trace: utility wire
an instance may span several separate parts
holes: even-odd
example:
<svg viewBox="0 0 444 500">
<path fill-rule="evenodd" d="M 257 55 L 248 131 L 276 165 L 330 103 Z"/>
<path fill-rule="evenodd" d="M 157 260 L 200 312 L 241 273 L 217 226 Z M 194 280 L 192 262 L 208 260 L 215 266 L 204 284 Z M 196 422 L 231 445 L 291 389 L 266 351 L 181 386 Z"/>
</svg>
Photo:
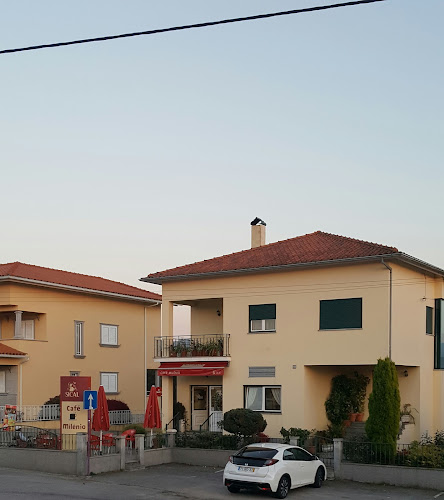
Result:
<svg viewBox="0 0 444 500">
<path fill-rule="evenodd" d="M 358 0 L 355 1 L 298 9 L 250 16 L 237 18 L 227 19 L 216 21 L 199 23 L 188 25 L 177 26 L 152 30 L 99 37 L 71 41 L 37 45 L 11 49 L 0 50 L 0 54 L 12 53 L 50 48 L 95 42 L 146 35 L 151 35 L 161 33 L 213 26 L 217 25 L 248 21 L 295 14 L 338 8 L 385 1 L 386 0 Z"/>
</svg>

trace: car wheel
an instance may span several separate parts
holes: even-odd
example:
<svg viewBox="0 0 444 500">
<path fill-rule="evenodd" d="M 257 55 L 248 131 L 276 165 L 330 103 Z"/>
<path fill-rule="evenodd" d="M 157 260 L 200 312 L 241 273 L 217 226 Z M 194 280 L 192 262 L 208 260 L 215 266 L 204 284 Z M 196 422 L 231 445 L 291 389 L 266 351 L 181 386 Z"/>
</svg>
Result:
<svg viewBox="0 0 444 500">
<path fill-rule="evenodd" d="M 283 499 L 287 497 L 290 487 L 290 481 L 288 476 L 284 476 L 280 479 L 276 493 L 275 492 L 274 497 L 281 499 Z"/>
<path fill-rule="evenodd" d="M 230 486 L 227 486 L 228 491 L 231 493 L 238 493 L 240 492 L 240 488 L 238 486 L 232 485 L 228 485 Z"/>
<path fill-rule="evenodd" d="M 324 471 L 322 467 L 319 467 L 316 473 L 313 484 L 312 486 L 315 488 L 320 488 L 322 485 L 324 478 Z"/>
</svg>

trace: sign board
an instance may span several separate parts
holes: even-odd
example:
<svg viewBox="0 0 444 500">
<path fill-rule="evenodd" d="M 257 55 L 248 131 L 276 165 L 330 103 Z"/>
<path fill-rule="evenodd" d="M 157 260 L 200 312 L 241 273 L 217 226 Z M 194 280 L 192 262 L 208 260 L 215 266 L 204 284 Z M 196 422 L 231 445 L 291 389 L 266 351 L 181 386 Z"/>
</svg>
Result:
<svg viewBox="0 0 444 500">
<path fill-rule="evenodd" d="M 158 396 L 162 396 L 162 387 L 156 387 L 156 395 Z"/>
<path fill-rule="evenodd" d="M 91 377 L 71 376 L 62 376 L 60 379 L 60 430 L 61 434 L 75 434 L 79 432 L 88 432 L 88 412 L 83 409 L 83 393 L 91 388 Z"/>
<path fill-rule="evenodd" d="M 89 390 L 83 392 L 83 409 L 88 410 L 95 410 L 97 407 L 97 391 Z"/>
</svg>

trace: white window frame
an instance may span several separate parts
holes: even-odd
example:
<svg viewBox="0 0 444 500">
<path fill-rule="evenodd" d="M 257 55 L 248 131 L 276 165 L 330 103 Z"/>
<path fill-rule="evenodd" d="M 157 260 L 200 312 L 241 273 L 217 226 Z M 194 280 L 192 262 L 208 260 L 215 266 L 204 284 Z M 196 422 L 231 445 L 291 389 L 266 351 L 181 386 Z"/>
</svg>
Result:
<svg viewBox="0 0 444 500">
<path fill-rule="evenodd" d="M 34 340 L 35 338 L 35 324 L 33 319 L 29 319 L 27 320 L 22 320 L 21 323 L 21 338 L 27 340 Z"/>
<path fill-rule="evenodd" d="M 256 388 L 262 392 L 261 399 L 262 397 L 261 404 L 261 408 L 259 409 L 248 408 L 254 411 L 265 413 L 263 412 L 270 413 L 282 413 L 282 387 L 279 385 L 244 385 L 244 400 L 245 402 L 244 407 L 248 409 L 247 392 L 249 388 Z M 279 389 L 281 401 L 279 402 L 280 408 L 276 410 L 272 409 L 266 409 L 265 406 L 266 401 L 265 394 L 265 389 Z"/>
<path fill-rule="evenodd" d="M 275 332 L 276 330 L 276 318 L 272 319 L 252 320 L 250 322 L 250 331 L 251 333 L 260 332 Z M 259 322 L 260 320 L 261 324 L 260 328 L 253 328 L 253 323 L 255 322 Z M 267 326 L 267 322 L 274 322 L 272 324 L 268 323 L 268 325 Z"/>
<path fill-rule="evenodd" d="M 2 370 L 4 371 L 0 371 L 0 393 L 5 394 L 6 394 L 6 371 Z"/>
<path fill-rule="evenodd" d="M 105 346 L 118 346 L 118 325 L 104 324 L 100 323 L 100 345 Z"/>
<path fill-rule="evenodd" d="M 75 336 L 74 355 L 77 356 L 84 356 L 84 322 L 82 321 L 75 321 Z"/>
<path fill-rule="evenodd" d="M 118 372 L 100 372 L 100 385 L 103 385 L 106 394 L 118 394 Z"/>
<path fill-rule="evenodd" d="M 70 371 L 70 376 L 80 376 L 80 371 Z"/>
</svg>

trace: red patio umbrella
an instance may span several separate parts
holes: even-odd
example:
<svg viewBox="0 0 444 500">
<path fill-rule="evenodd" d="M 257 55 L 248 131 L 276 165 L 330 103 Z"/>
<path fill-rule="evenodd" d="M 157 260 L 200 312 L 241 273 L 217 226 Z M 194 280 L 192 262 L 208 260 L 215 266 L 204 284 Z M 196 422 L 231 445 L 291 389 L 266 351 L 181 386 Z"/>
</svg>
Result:
<svg viewBox="0 0 444 500">
<path fill-rule="evenodd" d="M 152 428 L 161 428 L 161 418 L 157 395 L 155 386 L 152 386 L 149 394 L 144 420 L 144 428 L 151 428 L 151 439 L 153 433 Z"/>
<path fill-rule="evenodd" d="M 97 401 L 97 408 L 94 412 L 92 423 L 92 429 L 96 431 L 100 431 L 100 453 L 102 450 L 102 431 L 108 431 L 110 426 L 109 417 L 108 407 L 107 402 L 105 391 L 103 385 L 99 386 Z"/>
</svg>

